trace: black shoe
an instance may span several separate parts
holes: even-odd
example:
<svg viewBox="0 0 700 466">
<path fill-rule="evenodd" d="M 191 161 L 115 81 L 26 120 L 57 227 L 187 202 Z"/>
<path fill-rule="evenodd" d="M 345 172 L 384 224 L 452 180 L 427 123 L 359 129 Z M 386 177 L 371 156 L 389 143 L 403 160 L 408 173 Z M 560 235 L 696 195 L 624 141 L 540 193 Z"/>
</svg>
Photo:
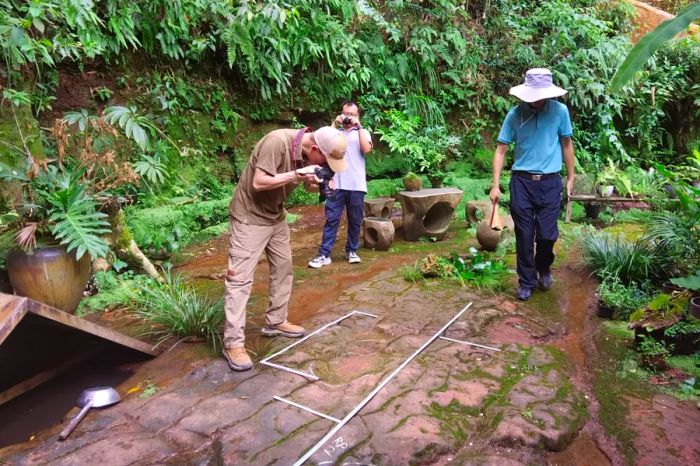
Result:
<svg viewBox="0 0 700 466">
<path fill-rule="evenodd" d="M 553 279 L 551 273 L 546 273 L 548 274 L 542 274 L 539 276 L 538 283 L 538 287 L 543 290 L 548 290 L 552 287 L 553 283 Z"/>
<path fill-rule="evenodd" d="M 524 288 L 522 287 L 518 287 L 515 294 L 517 299 L 522 301 L 526 301 L 530 299 L 532 293 L 531 289 Z"/>
</svg>

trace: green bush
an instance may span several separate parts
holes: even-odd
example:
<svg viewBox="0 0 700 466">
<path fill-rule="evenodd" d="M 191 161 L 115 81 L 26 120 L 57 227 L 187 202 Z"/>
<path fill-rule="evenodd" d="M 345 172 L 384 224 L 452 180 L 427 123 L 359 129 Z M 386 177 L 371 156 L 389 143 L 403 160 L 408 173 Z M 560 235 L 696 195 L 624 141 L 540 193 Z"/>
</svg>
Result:
<svg viewBox="0 0 700 466">
<path fill-rule="evenodd" d="M 227 232 L 229 227 L 228 221 L 219 224 L 208 227 L 200 231 L 193 234 L 190 240 L 191 243 L 201 243 L 220 236 Z"/>
<path fill-rule="evenodd" d="M 127 222 L 135 241 L 141 248 L 146 249 L 153 248 L 157 250 L 163 248 L 174 250 L 177 243 L 178 238 L 186 228 L 186 224 L 189 220 L 182 211 L 171 206 L 158 207 L 143 209 L 129 208 L 125 211 Z"/>
<path fill-rule="evenodd" d="M 82 316 L 94 312 L 98 312 L 110 309 L 122 307 L 128 307 L 138 300 L 140 287 L 153 283 L 153 281 L 150 277 L 129 271 L 120 274 L 112 270 L 108 271 L 99 271 L 95 273 L 93 280 L 95 285 L 98 290 L 97 294 L 82 299 L 79 304 L 76 314 Z"/>
<path fill-rule="evenodd" d="M 372 180 L 380 178 L 393 177 L 397 177 L 402 176 L 405 172 L 405 162 L 402 155 L 394 153 L 386 153 L 382 152 L 377 149 L 374 149 L 371 154 L 366 157 L 366 173 L 368 180 Z"/>
<path fill-rule="evenodd" d="M 144 209 L 130 208 L 126 210 L 127 223 L 137 244 L 143 249 L 159 251 L 164 248 L 169 251 L 174 251 L 192 242 L 197 233 L 212 226 L 228 222 L 228 206 L 231 198 L 225 198 L 216 200 L 190 202 L 186 199 L 187 203 L 179 203 L 174 199 L 175 203 L 163 206 Z"/>
<path fill-rule="evenodd" d="M 627 320 L 632 312 L 644 307 L 651 297 L 649 290 L 650 288 L 649 284 L 637 285 L 634 281 L 626 285 L 615 275 L 606 275 L 601 282 L 598 288 L 598 294 L 601 302 L 612 310 L 616 319 Z"/>
<path fill-rule="evenodd" d="M 595 233 L 583 238 L 583 253 L 585 261 L 602 280 L 608 277 L 616 277 L 625 285 L 634 282 L 640 283 L 653 279 L 664 279 L 668 277 L 671 262 L 664 248 L 643 238 L 630 243 L 618 235 L 614 237 L 606 233 Z"/>
<path fill-rule="evenodd" d="M 309 192 L 304 189 L 303 185 L 300 185 L 292 191 L 285 201 L 285 207 L 291 207 L 301 205 L 315 205 L 320 203 L 319 196 L 319 192 Z"/>
<path fill-rule="evenodd" d="M 144 334 L 153 335 L 159 338 L 157 345 L 161 344 L 172 336 L 183 339 L 203 339 L 211 343 L 215 350 L 221 346 L 222 340 L 221 333 L 224 320 L 224 302 L 222 298 L 212 304 L 207 297 L 200 297 L 192 286 L 185 283 L 180 276 L 172 277 L 168 272 L 165 283 L 161 284 L 139 285 L 140 296 L 134 312 L 152 326 Z"/>
<path fill-rule="evenodd" d="M 614 219 L 615 223 L 639 223 L 644 225 L 648 225 L 652 220 L 655 214 L 654 212 L 649 210 L 633 209 L 628 209 L 630 210 L 625 210 L 615 213 Z"/>
<path fill-rule="evenodd" d="M 379 180 L 370 180 L 368 183 L 368 191 L 366 197 L 368 199 L 387 197 L 396 197 L 398 191 L 403 189 L 401 178 L 392 180 L 387 179 Z"/>
</svg>

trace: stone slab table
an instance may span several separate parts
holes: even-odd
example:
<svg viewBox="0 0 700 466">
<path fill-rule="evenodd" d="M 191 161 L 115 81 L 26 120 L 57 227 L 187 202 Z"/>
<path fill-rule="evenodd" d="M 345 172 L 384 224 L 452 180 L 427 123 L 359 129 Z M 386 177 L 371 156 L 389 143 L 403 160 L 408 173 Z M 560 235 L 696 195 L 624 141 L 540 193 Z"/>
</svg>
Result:
<svg viewBox="0 0 700 466">
<path fill-rule="evenodd" d="M 415 191 L 401 191 L 398 197 L 402 205 L 403 217 L 403 231 L 404 239 L 408 241 L 416 241 L 422 236 L 430 236 L 442 240 L 445 235 L 453 214 L 463 195 L 463 191 L 456 188 L 427 188 Z"/>
</svg>

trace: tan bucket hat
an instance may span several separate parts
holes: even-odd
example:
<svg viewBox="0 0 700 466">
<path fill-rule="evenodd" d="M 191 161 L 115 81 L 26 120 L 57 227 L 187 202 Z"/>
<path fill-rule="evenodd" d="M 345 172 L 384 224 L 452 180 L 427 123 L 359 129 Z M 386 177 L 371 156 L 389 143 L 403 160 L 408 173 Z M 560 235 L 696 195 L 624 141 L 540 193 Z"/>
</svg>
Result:
<svg viewBox="0 0 700 466">
<path fill-rule="evenodd" d="M 345 158 L 347 143 L 345 136 L 337 129 L 329 126 L 325 126 L 320 128 L 313 133 L 314 137 L 315 143 L 326 158 L 326 160 L 331 169 L 336 173 L 345 171 L 347 168 L 347 161 Z"/>
</svg>

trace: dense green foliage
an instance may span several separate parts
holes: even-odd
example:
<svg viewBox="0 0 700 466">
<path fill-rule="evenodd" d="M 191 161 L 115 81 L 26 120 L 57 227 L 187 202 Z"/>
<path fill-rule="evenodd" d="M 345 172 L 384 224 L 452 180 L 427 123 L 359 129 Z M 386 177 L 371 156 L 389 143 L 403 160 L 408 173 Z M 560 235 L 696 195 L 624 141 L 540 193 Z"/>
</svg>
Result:
<svg viewBox="0 0 700 466">
<path fill-rule="evenodd" d="M 460 153 L 469 156 L 492 142 L 487 137 L 497 129 L 511 101 L 505 98 L 509 86 L 520 83 L 525 69 L 536 66 L 552 67 L 556 81 L 570 91 L 566 100 L 572 109 L 580 162 L 585 165 L 605 163 L 608 157 L 628 162 L 634 156 L 644 166 L 653 161 L 672 162 L 684 155 L 697 136 L 698 114 L 700 55 L 696 39 L 671 42 L 646 65 L 640 80 L 613 94 L 608 89 L 608 82 L 631 46 L 625 35 L 631 28 L 632 8 L 624 3 L 611 0 L 470 2 L 346 1 L 301 0 L 297 2 L 201 0 L 127 2 L 118 0 L 75 2 L 67 0 L 38 0 L 30 3 L 11 1 L 0 6 L 0 31 L 8 98 L 17 97 L 21 75 L 33 74 L 36 80 L 28 99 L 37 111 L 50 108 L 56 68 L 70 61 L 88 63 L 101 60 L 116 68 L 136 53 L 192 70 L 205 68 L 212 75 L 226 78 L 245 99 L 235 104 L 225 90 L 201 78 L 194 87 L 176 73 L 155 71 L 148 79 L 125 75 L 119 81 L 128 87 L 137 87 L 141 103 L 150 99 L 167 116 L 166 129 L 189 124 L 188 109 L 212 114 L 211 130 L 221 132 L 235 125 L 241 112 L 255 119 L 275 118 L 283 110 L 302 107 L 311 111 L 334 111 L 340 99 L 358 95 L 369 125 L 390 124 L 384 111 L 393 110 L 419 117 L 426 126 L 449 124 L 464 135 Z M 158 160 L 142 159 L 142 172 L 154 173 Z M 97 99 L 110 99 L 113 89 L 96 88 Z"/>
</svg>

